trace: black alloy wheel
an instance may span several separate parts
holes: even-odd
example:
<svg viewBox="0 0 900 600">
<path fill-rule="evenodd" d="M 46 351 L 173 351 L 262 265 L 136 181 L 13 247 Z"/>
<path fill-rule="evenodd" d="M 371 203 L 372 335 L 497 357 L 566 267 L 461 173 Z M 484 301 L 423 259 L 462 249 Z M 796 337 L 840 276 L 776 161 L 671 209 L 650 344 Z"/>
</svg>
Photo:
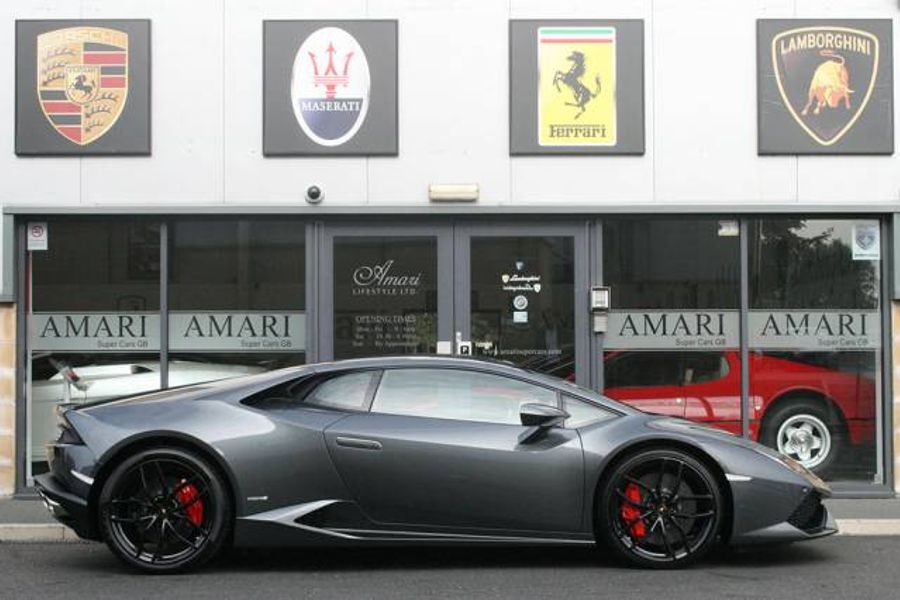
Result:
<svg viewBox="0 0 900 600">
<path fill-rule="evenodd" d="M 606 484 L 597 507 L 599 534 L 616 553 L 633 565 L 656 568 L 674 568 L 686 566 L 703 557 L 716 542 L 723 520 L 722 495 L 715 478 L 706 466 L 689 454 L 675 449 L 642 451 L 627 458 L 615 467 Z"/>
<path fill-rule="evenodd" d="M 99 504 L 99 519 L 103 538 L 112 551 L 128 565 L 148 572 L 159 573 L 183 572 L 200 566 L 215 555 L 228 537 L 232 526 L 232 508 L 221 478 L 202 458 L 184 450 L 173 448 L 157 448 L 141 451 L 125 460 L 115 468 L 103 487 Z"/>
</svg>

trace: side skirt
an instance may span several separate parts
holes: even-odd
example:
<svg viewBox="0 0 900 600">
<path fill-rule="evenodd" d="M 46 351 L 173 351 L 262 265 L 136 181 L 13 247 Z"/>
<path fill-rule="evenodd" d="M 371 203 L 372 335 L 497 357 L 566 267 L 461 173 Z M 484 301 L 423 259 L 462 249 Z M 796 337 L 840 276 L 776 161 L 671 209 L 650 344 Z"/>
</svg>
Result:
<svg viewBox="0 0 900 600">
<path fill-rule="evenodd" d="M 558 537 L 550 535 L 534 535 L 487 533 L 451 533 L 443 531 L 379 528 L 362 525 L 353 526 L 343 523 L 328 523 L 328 519 L 320 518 L 328 513 L 325 509 L 354 504 L 339 500 L 320 500 L 239 517 L 236 521 L 235 544 L 239 546 L 326 545 L 344 544 L 355 545 L 371 543 L 398 544 L 498 544 L 521 545 L 590 545 L 594 543 L 593 537 L 562 534 Z"/>
</svg>

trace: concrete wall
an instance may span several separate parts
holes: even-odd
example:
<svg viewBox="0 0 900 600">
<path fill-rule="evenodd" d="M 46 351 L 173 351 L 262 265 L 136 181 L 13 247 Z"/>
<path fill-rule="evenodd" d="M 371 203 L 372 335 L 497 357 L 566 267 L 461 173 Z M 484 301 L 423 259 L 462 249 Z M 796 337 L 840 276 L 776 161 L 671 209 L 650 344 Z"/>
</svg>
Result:
<svg viewBox="0 0 900 600">
<path fill-rule="evenodd" d="M 303 204 L 303 190 L 313 182 L 324 187 L 327 205 L 426 204 L 428 182 L 478 182 L 482 190 L 481 204 L 766 203 L 844 203 L 897 201 L 900 196 L 900 157 L 759 157 L 756 153 L 756 19 L 784 17 L 874 17 L 899 19 L 897 0 L 743 0 L 735 3 L 718 0 L 347 0 L 153 0 L 9 0 L 0 4 L 0 22 L 8 33 L 0 38 L 0 79 L 9 83 L 0 94 L 0 173 L 0 204 L 90 205 L 197 204 Z M 14 75 L 14 20 L 18 18 L 152 18 L 153 156 L 134 158 L 17 158 L 13 153 Z M 397 158 L 264 158 L 261 153 L 261 100 L 262 20 L 292 18 L 399 18 L 400 154 Z M 647 153 L 641 157 L 508 157 L 508 22 L 509 18 L 639 18 L 645 20 Z"/>
</svg>

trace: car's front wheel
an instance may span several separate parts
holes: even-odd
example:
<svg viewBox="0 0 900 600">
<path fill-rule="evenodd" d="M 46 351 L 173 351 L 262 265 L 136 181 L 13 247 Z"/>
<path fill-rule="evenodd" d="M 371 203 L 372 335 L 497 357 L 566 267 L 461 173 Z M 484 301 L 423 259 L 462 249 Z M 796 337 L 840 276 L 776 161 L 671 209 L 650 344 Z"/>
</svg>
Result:
<svg viewBox="0 0 900 600">
<path fill-rule="evenodd" d="M 633 565 L 655 568 L 669 568 L 686 566 L 703 557 L 716 542 L 723 519 L 723 499 L 715 477 L 705 465 L 689 454 L 677 449 L 654 449 L 642 451 L 628 457 L 617 465 L 604 481 L 597 505 L 598 536 L 621 557 Z"/>
<path fill-rule="evenodd" d="M 140 451 L 121 462 L 104 482 L 99 501 L 99 521 L 103 538 L 112 551 L 127 564 L 148 572 L 161 573 L 181 572 L 199 567 L 218 552 L 228 538 L 232 525 L 232 510 L 226 487 L 219 474 L 200 455 L 178 448 L 154 448 Z"/>
</svg>

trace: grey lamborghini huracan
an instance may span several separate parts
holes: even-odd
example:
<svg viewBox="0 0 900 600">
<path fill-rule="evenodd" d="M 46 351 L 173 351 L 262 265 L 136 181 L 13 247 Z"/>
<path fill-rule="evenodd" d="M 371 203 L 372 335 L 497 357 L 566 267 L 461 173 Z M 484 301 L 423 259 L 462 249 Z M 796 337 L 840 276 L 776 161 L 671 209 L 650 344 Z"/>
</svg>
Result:
<svg viewBox="0 0 900 600">
<path fill-rule="evenodd" d="M 227 545 L 411 544 L 605 544 L 626 561 L 645 567 L 685 566 L 704 556 L 716 543 L 742 544 L 804 540 L 832 534 L 837 530 L 822 501 L 831 491 L 820 479 L 795 462 L 753 442 L 686 421 L 649 415 L 558 379 L 495 362 L 437 357 L 409 357 L 356 360 L 304 366 L 60 410 L 60 437 L 47 448 L 51 470 L 34 481 L 50 512 L 84 538 L 104 541 L 125 563 L 150 572 L 182 571 L 200 566 Z"/>
</svg>

